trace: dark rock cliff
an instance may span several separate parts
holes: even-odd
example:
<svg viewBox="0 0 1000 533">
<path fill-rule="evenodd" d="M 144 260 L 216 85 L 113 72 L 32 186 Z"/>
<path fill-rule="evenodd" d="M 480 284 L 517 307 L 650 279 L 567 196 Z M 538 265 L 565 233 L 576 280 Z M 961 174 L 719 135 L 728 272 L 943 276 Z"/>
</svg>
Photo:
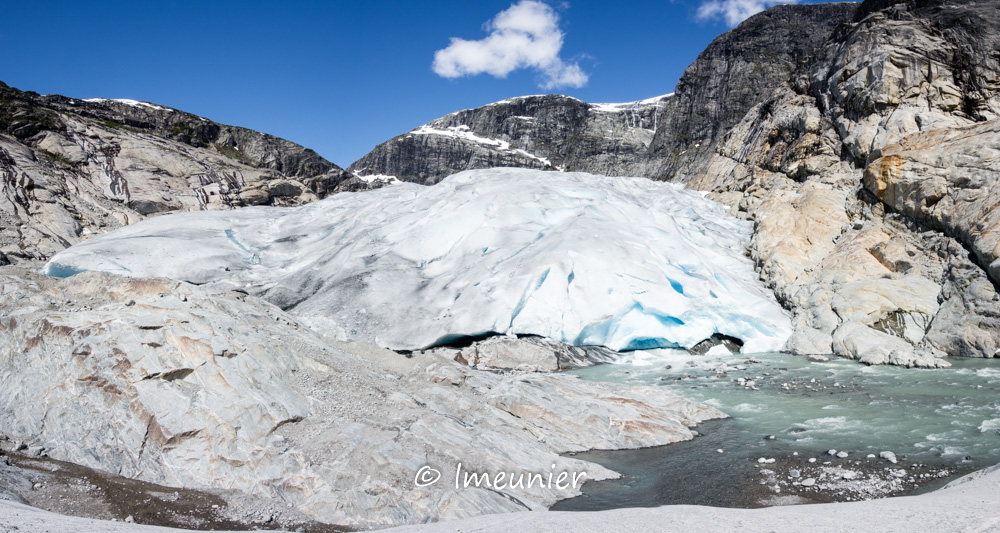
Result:
<svg viewBox="0 0 1000 533">
<path fill-rule="evenodd" d="M 651 178 L 686 181 L 699 171 L 720 140 L 753 107 L 765 99 L 778 87 L 789 84 L 803 86 L 802 77 L 816 57 L 822 53 L 828 39 L 837 27 L 851 20 L 858 6 L 855 2 L 811 5 L 780 5 L 753 16 L 734 29 L 716 38 L 685 71 L 677 86 L 674 99 L 668 104 L 647 155 L 659 164 Z"/>
</svg>

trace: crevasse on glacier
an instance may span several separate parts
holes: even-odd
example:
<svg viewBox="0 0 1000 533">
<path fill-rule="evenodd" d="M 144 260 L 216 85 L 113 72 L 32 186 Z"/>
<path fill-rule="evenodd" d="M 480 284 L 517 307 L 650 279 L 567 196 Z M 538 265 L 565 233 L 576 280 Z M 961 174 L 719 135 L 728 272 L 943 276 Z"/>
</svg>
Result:
<svg viewBox="0 0 1000 533">
<path fill-rule="evenodd" d="M 232 211 L 183 213 L 150 219 L 79 244 L 56 255 L 45 268 L 52 275 L 97 270 L 133 276 L 157 276 L 244 289 L 280 305 L 318 331 L 345 339 L 366 340 L 394 349 L 419 349 L 460 337 L 494 332 L 540 335 L 579 345 L 604 345 L 618 350 L 657 347 L 689 347 L 717 332 L 744 340 L 744 352 L 779 350 L 791 331 L 788 317 L 760 282 L 744 252 L 750 233 L 749 223 L 727 216 L 719 205 L 675 185 L 638 178 L 612 178 L 580 173 L 558 173 L 519 169 L 491 169 L 461 172 L 431 187 L 403 183 L 364 193 L 346 193 L 297 208 L 258 207 Z"/>
</svg>

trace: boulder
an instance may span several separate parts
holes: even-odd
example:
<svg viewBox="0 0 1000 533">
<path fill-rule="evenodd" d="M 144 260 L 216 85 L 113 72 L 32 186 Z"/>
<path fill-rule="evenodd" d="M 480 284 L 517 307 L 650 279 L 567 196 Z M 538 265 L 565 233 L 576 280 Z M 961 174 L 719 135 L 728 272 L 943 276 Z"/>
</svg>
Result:
<svg viewBox="0 0 1000 533">
<path fill-rule="evenodd" d="M 517 337 L 507 336 L 496 336 L 478 343 L 461 353 L 461 357 L 466 361 L 468 365 L 483 370 L 514 370 L 534 372 L 545 371 L 555 371 L 559 369 L 558 360 L 554 351 L 528 342 L 521 341 Z"/>
</svg>

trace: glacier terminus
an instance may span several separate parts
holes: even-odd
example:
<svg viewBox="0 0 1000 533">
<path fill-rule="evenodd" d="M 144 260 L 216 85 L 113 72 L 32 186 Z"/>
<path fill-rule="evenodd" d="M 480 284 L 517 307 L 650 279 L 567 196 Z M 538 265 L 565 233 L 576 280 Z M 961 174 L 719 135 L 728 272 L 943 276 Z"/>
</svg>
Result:
<svg viewBox="0 0 1000 533">
<path fill-rule="evenodd" d="M 293 314 L 318 332 L 346 340 L 363 340 L 396 350 L 412 350 L 490 334 L 535 334 L 575 345 L 601 345 L 618 350 L 692 346 L 716 333 L 742 340 L 744 353 L 779 351 L 791 332 L 789 318 L 755 274 L 752 262 L 744 254 L 752 229 L 750 223 L 727 215 L 721 206 L 677 185 L 644 179 L 508 168 L 462 171 L 432 188 L 405 182 L 373 191 L 343 194 L 295 208 L 256 207 L 233 211 L 181 213 L 152 218 L 75 245 L 51 258 L 44 271 L 63 276 L 86 270 L 223 285 L 261 296 Z"/>
</svg>

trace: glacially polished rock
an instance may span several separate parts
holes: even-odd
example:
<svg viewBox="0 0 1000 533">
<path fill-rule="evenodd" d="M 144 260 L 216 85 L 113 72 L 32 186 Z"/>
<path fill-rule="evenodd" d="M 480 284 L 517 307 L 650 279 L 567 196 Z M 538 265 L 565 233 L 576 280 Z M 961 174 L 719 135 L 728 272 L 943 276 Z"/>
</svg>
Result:
<svg viewBox="0 0 1000 533">
<path fill-rule="evenodd" d="M 270 304 L 239 292 L 220 292 L 176 281 L 85 273 L 63 281 L 9 266 L 0 272 L 0 432 L 31 447 L 43 447 L 50 457 L 156 483 L 200 489 L 232 489 L 283 500 L 319 520 L 353 526 L 382 526 L 546 507 L 579 490 L 456 488 L 452 481 L 426 487 L 414 486 L 415 475 L 426 465 L 452 476 L 459 461 L 470 471 L 586 472 L 590 480 L 615 476 L 600 466 L 557 455 L 563 452 L 653 446 L 694 438 L 691 427 L 703 420 L 725 416 L 714 408 L 683 400 L 661 387 L 630 387 L 589 382 L 564 374 L 482 372 L 436 354 L 417 354 L 410 358 L 367 344 L 330 344 Z"/>
</svg>

